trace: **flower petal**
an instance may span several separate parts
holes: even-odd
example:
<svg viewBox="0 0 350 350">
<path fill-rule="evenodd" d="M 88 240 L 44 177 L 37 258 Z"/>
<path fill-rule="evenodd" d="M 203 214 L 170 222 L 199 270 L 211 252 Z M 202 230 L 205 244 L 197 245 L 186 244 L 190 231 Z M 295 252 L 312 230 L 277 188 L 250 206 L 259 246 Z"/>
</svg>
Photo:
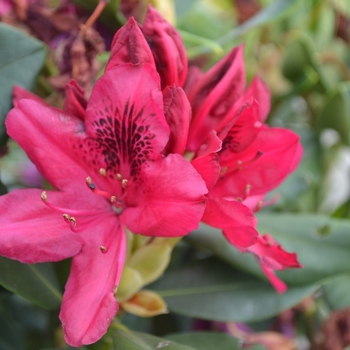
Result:
<svg viewBox="0 0 350 350">
<path fill-rule="evenodd" d="M 220 198 L 209 197 L 207 201 L 205 212 L 202 219 L 203 222 L 214 227 L 222 229 L 225 237 L 231 244 L 239 248 L 246 248 L 256 243 L 258 234 L 255 228 L 257 222 L 252 211 L 242 203 L 237 201 L 230 201 Z"/>
<path fill-rule="evenodd" d="M 224 139 L 222 147 L 222 152 L 227 149 L 229 149 L 233 152 L 237 153 L 241 152 L 245 149 L 251 144 L 258 134 L 262 125 L 259 121 L 259 106 L 256 100 L 250 100 L 242 106 L 239 114 L 237 119 L 234 123 L 229 129 Z"/>
<path fill-rule="evenodd" d="M 195 151 L 204 142 L 207 137 L 209 132 L 214 129 L 219 132 L 218 125 L 225 125 L 231 121 L 235 116 L 237 112 L 237 107 L 235 103 L 244 95 L 245 81 L 245 73 L 243 57 L 243 45 L 234 49 L 207 72 L 201 78 L 198 82 L 192 89 L 188 96 L 193 112 L 193 118 L 191 122 L 188 144 L 188 150 Z"/>
<path fill-rule="evenodd" d="M 186 52 L 180 35 L 171 24 L 166 21 L 156 10 L 149 6 L 148 9 L 142 30 L 150 46 L 154 56 L 157 68 L 157 70 L 161 77 L 161 85 L 163 90 L 168 85 L 174 84 L 182 87 L 185 83 L 188 67 Z"/>
<path fill-rule="evenodd" d="M 122 65 L 109 70 L 97 81 L 88 104 L 85 121 L 87 135 L 97 142 L 96 151 L 104 156 L 107 169 L 121 174 L 125 179 L 138 173 L 142 164 L 149 159 L 156 159 L 167 143 L 169 138 L 169 127 L 165 119 L 163 111 L 163 101 L 156 72 L 148 64 L 135 66 L 131 65 Z"/>
<path fill-rule="evenodd" d="M 243 152 L 237 153 L 227 149 L 220 153 L 220 164 L 227 169 L 218 181 L 213 190 L 213 195 L 217 196 L 234 197 L 245 197 L 244 193 L 249 184 L 250 189 L 250 195 L 261 195 L 278 186 L 285 177 L 293 170 L 300 159 L 301 151 L 301 147 L 299 143 L 299 136 L 289 130 L 280 128 L 270 128 L 264 125 L 258 135 L 250 146 L 246 148 Z"/>
<path fill-rule="evenodd" d="M 85 177 L 89 174 L 77 148 L 73 153 L 73 148 L 77 146 L 81 137 L 84 133 L 84 124 L 77 118 L 69 115 L 55 108 L 42 105 L 32 100 L 23 99 L 18 102 L 18 106 L 10 111 L 6 120 L 7 132 L 24 150 L 42 175 L 49 181 L 51 185 L 58 189 L 69 189 L 75 192 L 82 188 L 86 188 Z"/>
<path fill-rule="evenodd" d="M 114 215 L 93 229 L 84 232 L 85 242 L 81 252 L 73 258 L 72 263 L 70 276 L 66 285 L 60 315 L 60 317 L 65 334 L 65 339 L 68 344 L 78 347 L 84 344 L 90 344 L 95 342 L 101 338 L 106 332 L 111 322 L 118 310 L 118 305 L 116 301 L 115 296 L 124 264 L 126 247 L 125 233 Z M 102 253 L 99 248 L 102 245 L 106 247 L 106 254 Z"/>
<path fill-rule="evenodd" d="M 211 190 L 217 181 L 220 173 L 221 168 L 219 164 L 219 158 L 217 153 L 213 152 L 202 157 L 196 158 L 191 162 L 192 166 L 194 167 L 204 180 L 209 191 Z"/>
<path fill-rule="evenodd" d="M 6 195 L 0 197 L 0 209 L 2 213 L 0 223 L 0 255 L 26 263 L 32 263 L 52 261 L 57 261 L 68 258 L 77 254 L 80 250 L 82 245 L 82 241 L 79 236 L 72 232 L 67 224 L 63 219 L 61 214 L 47 207 L 42 201 L 40 196 L 42 191 L 34 189 L 21 189 L 13 191 Z M 62 194 L 52 193 L 57 202 L 62 204 L 68 198 Z"/>
<path fill-rule="evenodd" d="M 276 290 L 280 294 L 285 292 L 288 288 L 286 284 L 276 276 L 272 268 L 267 268 L 267 267 L 260 263 L 260 266 L 263 272 L 270 282 L 271 284 Z"/>
<path fill-rule="evenodd" d="M 148 44 L 144 36 L 134 18 L 130 18 L 126 25 L 119 29 L 115 35 L 112 42 L 111 47 L 111 52 L 109 60 L 106 67 L 106 71 L 112 68 L 122 64 L 129 63 L 137 64 L 142 63 L 148 63 L 155 68 L 155 64 L 153 56 Z"/>
<path fill-rule="evenodd" d="M 165 117 L 169 125 L 170 129 L 170 137 L 167 145 L 165 149 L 164 154 L 172 153 L 176 153 L 183 154 L 186 146 L 190 120 L 191 116 L 191 107 L 186 96 L 185 92 L 179 87 L 173 86 L 166 87 L 163 91 L 164 107 L 164 111 Z"/>
<path fill-rule="evenodd" d="M 256 256 L 259 262 L 261 268 L 264 273 L 279 293 L 283 293 L 288 287 L 277 277 L 275 275 L 273 270 L 283 270 L 287 268 L 300 268 L 303 266 L 298 262 L 296 253 L 290 253 L 286 251 L 269 235 L 265 235 L 263 236 L 259 236 L 257 243 L 242 251 L 253 253 Z"/>
<path fill-rule="evenodd" d="M 127 195 L 125 199 L 128 207 L 121 216 L 121 220 L 132 232 L 150 236 L 171 237 L 185 235 L 197 227 L 204 211 L 205 203 L 205 199 L 204 195 L 208 192 L 204 182 L 200 175 L 194 169 L 189 162 L 179 155 L 175 154 L 171 154 L 163 159 L 159 159 L 155 162 L 145 164 L 140 181 L 133 181 L 128 184 Z"/>
<path fill-rule="evenodd" d="M 73 80 L 66 84 L 65 89 L 65 97 L 63 109 L 67 113 L 75 116 L 84 121 L 85 115 L 85 111 L 87 106 L 87 102 L 84 95 L 84 91 L 77 81 Z"/>
<path fill-rule="evenodd" d="M 252 81 L 245 93 L 245 98 L 243 99 L 247 100 L 252 97 L 259 102 L 259 111 L 260 121 L 263 122 L 265 121 L 267 117 L 270 110 L 271 104 L 270 99 L 271 101 L 270 92 L 268 88 L 264 82 L 260 77 L 256 76 Z"/>
</svg>

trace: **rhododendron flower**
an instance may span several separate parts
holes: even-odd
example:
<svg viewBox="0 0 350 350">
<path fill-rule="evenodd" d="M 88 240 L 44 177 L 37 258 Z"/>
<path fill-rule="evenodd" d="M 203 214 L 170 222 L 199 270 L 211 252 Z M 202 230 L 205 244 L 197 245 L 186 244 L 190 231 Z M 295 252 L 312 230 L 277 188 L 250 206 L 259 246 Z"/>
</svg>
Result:
<svg viewBox="0 0 350 350">
<path fill-rule="evenodd" d="M 190 163 L 178 154 L 161 154 L 169 142 L 171 118 L 184 112 L 178 108 L 187 100 L 182 101 L 184 94 L 172 95 L 173 100 L 163 99 L 158 74 L 151 65 L 146 63 L 137 65 L 127 64 L 109 67 L 105 73 L 97 82 L 88 103 L 84 103 L 83 92 L 73 81 L 67 86 L 67 99 L 63 111 L 49 106 L 19 88 L 15 90 L 15 108 L 7 115 L 6 124 L 8 133 L 25 151 L 43 175 L 56 190 L 43 192 L 35 189 L 18 189 L 0 198 L 1 217 L 0 230 L 0 255 L 26 263 L 54 261 L 73 257 L 70 275 L 65 290 L 60 315 L 67 343 L 74 346 L 92 343 L 102 337 L 119 308 L 115 298 L 125 259 L 125 239 L 124 226 L 135 233 L 151 236 L 171 237 L 184 235 L 196 228 L 203 214 L 207 189 L 203 180 Z"/>
<path fill-rule="evenodd" d="M 270 128 L 264 123 L 270 108 L 270 94 L 264 83 L 257 76 L 247 89 L 242 46 L 235 48 L 207 72 L 203 74 L 197 67 L 190 67 L 188 73 L 185 51 L 178 33 L 155 10 L 149 7 L 144 26 L 138 26 L 132 18 L 116 35 L 112 44 L 110 66 L 130 62 L 137 63 L 148 62 L 157 69 L 161 77 L 163 87 L 173 84 L 183 85 L 192 108 L 192 116 L 189 127 L 180 117 L 177 124 L 172 127 L 173 142 L 183 137 L 185 129 L 189 133 L 183 153 L 187 159 L 192 159 L 192 164 L 202 176 L 209 190 L 205 211 L 202 221 L 214 227 L 221 228 L 228 241 L 243 252 L 249 252 L 256 255 L 263 271 L 279 292 L 283 292 L 286 286 L 273 275 L 273 270 L 291 267 L 300 267 L 295 254 L 287 253 L 280 246 L 275 250 L 276 244 L 268 244 L 256 231 L 256 221 L 254 214 L 263 204 L 263 200 L 266 193 L 281 183 L 285 177 L 295 169 L 301 157 L 302 152 L 298 136 L 289 130 L 281 128 Z"/>
</svg>

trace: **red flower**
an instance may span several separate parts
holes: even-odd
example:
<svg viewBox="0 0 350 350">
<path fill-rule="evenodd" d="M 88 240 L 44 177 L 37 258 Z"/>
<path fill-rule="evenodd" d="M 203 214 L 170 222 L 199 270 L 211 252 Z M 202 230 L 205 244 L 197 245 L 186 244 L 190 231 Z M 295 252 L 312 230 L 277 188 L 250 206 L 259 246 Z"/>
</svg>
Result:
<svg viewBox="0 0 350 350">
<path fill-rule="evenodd" d="M 128 64 L 110 66 L 105 73 L 97 82 L 85 109 L 83 93 L 73 81 L 67 88 L 67 101 L 63 111 L 51 107 L 16 88 L 15 108 L 7 115 L 6 124 L 8 133 L 25 151 L 41 173 L 56 190 L 43 192 L 34 189 L 16 190 L 0 198 L 1 218 L 0 255 L 26 263 L 53 261 L 73 257 L 71 271 L 64 294 L 60 316 L 63 326 L 67 343 L 74 346 L 93 343 L 103 336 L 118 309 L 115 297 L 125 258 L 125 242 L 124 225 L 133 232 L 151 236 L 182 236 L 196 228 L 203 214 L 207 189 L 203 180 L 190 163 L 177 153 L 164 156 L 162 152 L 169 142 L 169 127 L 166 117 L 170 120 L 172 115 L 181 115 L 181 94 L 173 97 L 173 103 L 169 103 L 169 96 L 163 101 L 158 73 L 148 63 L 138 65 Z"/>
<path fill-rule="evenodd" d="M 139 63 L 148 62 L 158 69 L 165 90 L 172 89 L 171 84 L 183 84 L 192 109 L 192 118 L 189 126 L 181 118 L 171 127 L 171 138 L 173 143 L 179 142 L 183 146 L 184 132 L 188 130 L 185 157 L 192 160 L 192 164 L 202 176 L 209 190 L 206 208 L 202 221 L 214 227 L 221 228 L 228 241 L 239 249 L 256 255 L 264 272 L 280 293 L 285 289 L 273 274 L 273 269 L 282 269 L 290 267 L 302 267 L 297 261 L 295 254 L 287 253 L 280 247 L 276 250 L 273 245 L 265 246 L 265 249 L 259 249 L 264 241 L 258 234 L 253 210 L 258 210 L 261 206 L 264 195 L 283 181 L 287 175 L 295 169 L 300 160 L 302 151 L 298 136 L 289 130 L 281 128 L 270 128 L 264 123 L 270 108 L 270 94 L 264 83 L 256 77 L 247 90 L 242 46 L 235 48 L 207 72 L 203 74 L 197 67 L 190 67 L 185 84 L 184 76 L 187 66 L 180 36 L 155 10 L 150 7 L 146 16 L 145 24 L 139 27 L 132 18 L 116 35 L 113 42 L 110 65 L 128 62 Z M 277 260 L 283 255 L 279 268 L 272 268 L 273 264 L 266 264 L 267 258 Z M 141 49 L 148 41 L 149 48 Z M 181 154 L 182 147 L 175 150 Z"/>
</svg>

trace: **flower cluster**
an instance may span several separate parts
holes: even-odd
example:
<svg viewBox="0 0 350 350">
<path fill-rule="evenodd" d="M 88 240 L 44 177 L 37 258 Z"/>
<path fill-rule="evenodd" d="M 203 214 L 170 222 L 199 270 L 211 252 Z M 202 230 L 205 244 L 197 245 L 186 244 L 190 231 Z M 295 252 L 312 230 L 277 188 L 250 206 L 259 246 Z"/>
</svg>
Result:
<svg viewBox="0 0 350 350">
<path fill-rule="evenodd" d="M 197 228 L 200 221 L 222 230 L 228 241 L 243 252 L 250 252 L 258 258 L 262 269 L 279 293 L 287 288 L 272 271 L 300 266 L 295 255 L 285 251 L 268 235 L 260 236 L 256 230 L 254 212 L 262 206 L 264 195 L 282 181 L 297 165 L 302 154 L 298 136 L 289 130 L 268 127 L 264 122 L 269 110 L 269 93 L 263 82 L 257 77 L 246 90 L 242 47 L 236 48 L 206 73 L 189 67 L 180 35 L 155 10 L 149 8 L 144 25 L 140 26 L 132 19 L 116 33 L 105 73 L 96 83 L 88 102 L 84 96 L 84 92 L 74 80 L 67 84 L 64 110 L 59 110 L 20 88 L 14 90 L 14 107 L 6 119 L 7 133 L 21 146 L 55 190 L 43 192 L 34 189 L 16 190 L 0 198 L 1 217 L 0 255 L 26 263 L 54 261 L 73 257 L 71 271 L 65 290 L 60 316 L 68 343 L 74 346 L 92 343 L 102 337 L 119 308 L 115 298 L 122 272 L 126 251 L 125 227 L 132 232 L 148 236 L 169 237 L 183 236 Z"/>
</svg>

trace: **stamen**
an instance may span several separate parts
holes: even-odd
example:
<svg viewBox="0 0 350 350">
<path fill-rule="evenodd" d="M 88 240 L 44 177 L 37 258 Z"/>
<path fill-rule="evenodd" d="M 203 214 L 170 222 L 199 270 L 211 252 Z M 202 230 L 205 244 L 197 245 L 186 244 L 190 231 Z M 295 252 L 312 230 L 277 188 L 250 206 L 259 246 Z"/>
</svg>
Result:
<svg viewBox="0 0 350 350">
<path fill-rule="evenodd" d="M 106 191 L 98 190 L 96 188 L 95 184 L 92 183 L 92 181 L 91 177 L 87 177 L 86 180 L 86 182 L 90 190 L 94 193 L 98 195 L 100 195 L 106 198 L 111 201 L 113 196 L 107 192 Z"/>
<path fill-rule="evenodd" d="M 264 201 L 260 200 L 257 204 L 253 210 L 254 213 L 258 212 L 264 207 L 269 206 L 274 204 L 279 200 L 280 196 L 279 194 L 276 194 L 272 199 L 268 201 Z"/>
<path fill-rule="evenodd" d="M 75 217 L 70 217 L 68 214 L 64 213 L 63 216 L 64 220 L 72 226 L 72 224 L 74 229 L 76 226 L 76 221 Z"/>
<path fill-rule="evenodd" d="M 255 155 L 254 157 L 249 160 L 245 161 L 239 160 L 236 162 L 236 166 L 232 165 L 234 166 L 227 168 L 225 172 L 226 174 L 229 173 L 237 171 L 242 171 L 244 166 L 249 165 L 253 163 L 259 159 L 263 154 L 263 152 L 262 151 L 258 151 Z"/>
<path fill-rule="evenodd" d="M 73 210 L 56 206 L 51 204 L 52 203 L 47 202 L 48 197 L 46 192 L 44 190 L 41 194 L 41 198 L 44 204 L 50 208 L 59 212 L 64 213 L 69 216 L 70 215 L 86 215 L 91 216 L 89 215 L 102 213 L 105 211 L 101 210 Z"/>
<path fill-rule="evenodd" d="M 99 248 L 102 253 L 105 254 L 107 253 L 107 250 L 105 246 L 101 245 Z"/>
<path fill-rule="evenodd" d="M 124 189 L 127 187 L 128 181 L 127 179 L 123 179 L 121 184 Z"/>
<path fill-rule="evenodd" d="M 110 201 L 112 204 L 116 201 L 116 196 L 111 196 Z"/>
<path fill-rule="evenodd" d="M 113 289 L 113 293 L 115 297 L 116 296 L 118 291 L 118 285 L 115 285 Z"/>
<path fill-rule="evenodd" d="M 223 166 L 220 171 L 220 175 L 223 175 L 227 170 L 228 169 L 227 166 Z"/>
<path fill-rule="evenodd" d="M 41 198 L 44 203 L 47 201 L 47 195 L 45 191 L 44 190 L 41 194 Z"/>
<path fill-rule="evenodd" d="M 117 175 L 116 173 L 116 177 L 117 181 L 121 181 L 122 179 L 122 175 L 118 173 Z"/>
<path fill-rule="evenodd" d="M 244 191 L 244 199 L 245 199 L 249 196 L 250 192 L 250 191 L 252 187 L 251 185 L 247 184 Z"/>
<path fill-rule="evenodd" d="M 101 167 L 99 171 L 100 173 L 104 178 L 106 175 L 106 169 L 102 168 Z"/>
</svg>

